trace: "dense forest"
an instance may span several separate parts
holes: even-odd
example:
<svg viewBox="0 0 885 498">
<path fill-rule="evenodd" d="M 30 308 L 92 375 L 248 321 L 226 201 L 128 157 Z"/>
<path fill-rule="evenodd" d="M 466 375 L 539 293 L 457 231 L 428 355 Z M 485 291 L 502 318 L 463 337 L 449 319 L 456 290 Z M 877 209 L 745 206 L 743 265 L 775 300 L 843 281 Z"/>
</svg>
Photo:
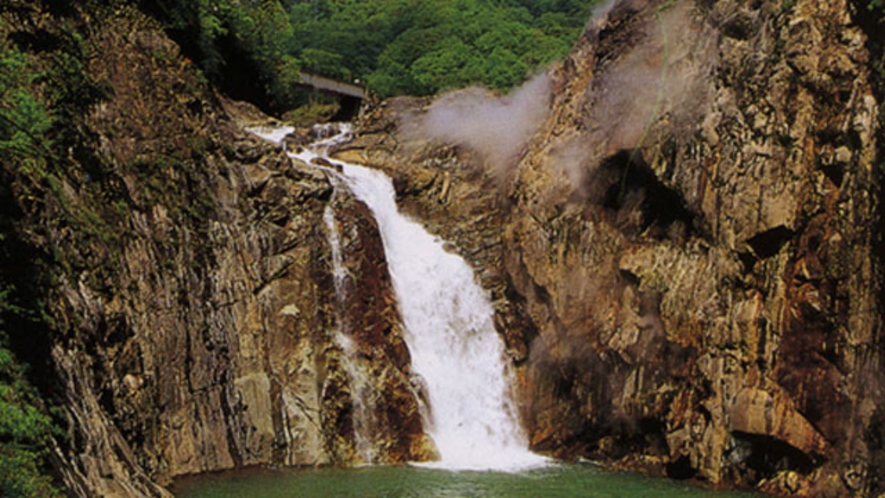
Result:
<svg viewBox="0 0 885 498">
<path fill-rule="evenodd" d="M 144 8 L 158 18 L 211 80 L 234 97 L 253 101 L 268 111 L 280 113 L 305 103 L 310 97 L 293 85 L 302 71 L 365 84 L 381 98 L 397 95 L 427 95 L 476 83 L 502 91 L 525 79 L 530 72 L 565 55 L 588 19 L 595 0 L 367 0 L 299 0 L 261 2 L 141 0 Z"/>
<path fill-rule="evenodd" d="M 522 80 L 528 72 L 565 55 L 587 18 L 591 1 L 586 0 L 489 2 L 480 0 L 400 0 L 396 1 L 297 2 L 287 7 L 295 34 L 293 48 L 305 70 L 347 79 L 360 79 L 382 97 L 400 94 L 426 95 L 445 89 L 476 83 L 503 90 Z"/>
</svg>

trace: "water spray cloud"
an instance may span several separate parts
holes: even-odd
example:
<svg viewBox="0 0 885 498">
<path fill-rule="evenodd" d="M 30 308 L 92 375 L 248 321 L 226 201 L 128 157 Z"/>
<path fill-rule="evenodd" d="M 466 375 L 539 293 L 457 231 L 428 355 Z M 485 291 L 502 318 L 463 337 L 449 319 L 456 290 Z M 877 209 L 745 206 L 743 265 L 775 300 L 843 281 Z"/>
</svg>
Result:
<svg viewBox="0 0 885 498">
<path fill-rule="evenodd" d="M 501 96 L 481 88 L 470 88 L 449 93 L 436 100 L 424 113 L 409 118 L 408 126 L 402 127 L 411 132 L 406 138 L 428 137 L 432 140 L 464 146 L 478 153 L 491 174 L 501 182 L 506 177 L 509 170 L 517 162 L 520 153 L 531 136 L 544 122 L 549 111 L 552 91 L 549 77 L 545 74 L 539 74 L 507 95 Z"/>
<path fill-rule="evenodd" d="M 716 38 L 694 17 L 690 2 L 682 2 L 647 11 L 643 22 L 635 30 L 637 41 L 629 50 L 617 52 L 609 64 L 598 68 L 585 96 L 588 111 L 584 119 L 588 126 L 585 131 L 567 138 L 553 149 L 554 161 L 569 178 L 576 193 L 584 197 L 592 196 L 592 185 L 587 184 L 590 175 L 604 159 L 627 149 L 635 155 L 662 126 L 688 133 L 696 127 L 710 102 L 712 91 L 708 75 L 717 62 L 714 44 Z M 639 1 L 608 2 L 600 8 L 589 27 L 596 36 L 611 15 L 620 15 L 615 11 L 622 9 L 640 9 Z"/>
</svg>

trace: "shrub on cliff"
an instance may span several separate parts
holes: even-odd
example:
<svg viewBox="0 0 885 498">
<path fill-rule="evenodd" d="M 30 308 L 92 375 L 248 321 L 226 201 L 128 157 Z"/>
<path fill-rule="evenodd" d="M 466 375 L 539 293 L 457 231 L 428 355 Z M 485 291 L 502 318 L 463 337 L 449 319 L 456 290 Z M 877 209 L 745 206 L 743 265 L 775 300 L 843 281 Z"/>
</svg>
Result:
<svg viewBox="0 0 885 498">
<path fill-rule="evenodd" d="M 21 367 L 15 360 L 10 351 L 0 346 L 0 496 L 11 498 L 49 498 L 60 496 L 51 479 L 46 475 L 49 444 L 52 432 L 52 424 L 39 406 L 39 399 L 34 390 L 25 379 Z M 0 292 L 0 298 L 5 299 L 5 290 Z"/>
<path fill-rule="evenodd" d="M 8 46 L 0 46 L 0 154 L 6 157 L 5 161 L 14 161 L 21 162 L 23 166 L 33 163 L 35 154 L 45 148 L 45 135 L 51 125 L 46 108 L 33 93 L 32 86 L 38 75 L 26 69 L 27 61 L 24 54 Z"/>
<path fill-rule="evenodd" d="M 288 110 L 300 101 L 296 85 L 299 78 L 300 64 L 288 48 L 294 35 L 287 14 L 279 0 L 241 2 L 234 0 L 139 0 L 140 6 L 163 23 L 168 33 L 180 44 L 187 55 L 198 63 L 206 76 L 215 84 L 236 98 L 253 101 L 271 112 Z"/>
</svg>

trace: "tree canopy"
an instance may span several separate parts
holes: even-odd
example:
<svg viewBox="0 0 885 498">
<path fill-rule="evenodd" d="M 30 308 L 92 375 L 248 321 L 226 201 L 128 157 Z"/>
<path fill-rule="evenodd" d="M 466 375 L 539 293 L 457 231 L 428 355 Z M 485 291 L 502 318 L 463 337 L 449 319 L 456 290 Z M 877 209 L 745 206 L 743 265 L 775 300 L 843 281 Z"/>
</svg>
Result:
<svg viewBox="0 0 885 498">
<path fill-rule="evenodd" d="M 382 97 L 403 94 L 424 95 L 477 83 L 502 91 L 525 79 L 530 71 L 565 55 L 588 19 L 594 0 L 368 0 L 290 0 L 287 6 L 293 31 L 292 54 L 303 61 L 305 69 L 323 74 L 360 80 Z M 336 56 L 320 58 L 305 56 L 315 51 Z"/>
<path fill-rule="evenodd" d="M 595 0 L 265 0 L 249 2 L 229 0 L 140 0 L 142 6 L 159 18 L 189 56 L 197 61 L 207 76 L 234 97 L 254 100 L 271 112 L 288 110 L 305 101 L 305 94 L 295 88 L 301 71 L 364 84 L 381 97 L 405 94 L 424 95 L 477 83 L 503 91 L 526 78 L 531 71 L 565 55 L 585 24 Z"/>
</svg>

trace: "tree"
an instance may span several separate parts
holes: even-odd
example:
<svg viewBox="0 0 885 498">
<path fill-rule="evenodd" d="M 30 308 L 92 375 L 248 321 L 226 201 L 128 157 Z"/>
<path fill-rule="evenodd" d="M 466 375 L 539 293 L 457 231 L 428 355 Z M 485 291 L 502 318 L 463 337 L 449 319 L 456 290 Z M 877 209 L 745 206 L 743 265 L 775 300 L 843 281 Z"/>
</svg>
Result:
<svg viewBox="0 0 885 498">
<path fill-rule="evenodd" d="M 343 73 L 342 68 L 349 70 L 352 77 L 361 79 L 382 97 L 403 94 L 425 95 L 452 88 L 473 84 L 484 84 L 502 90 L 522 81 L 530 70 L 564 56 L 584 25 L 596 0 L 360 0 L 289 1 L 287 7 L 294 32 L 293 53 L 314 71 L 334 77 Z M 340 57 L 333 63 L 314 63 L 321 52 L 325 61 L 332 61 L 331 53 Z"/>
<path fill-rule="evenodd" d="M 45 135 L 51 126 L 48 112 L 43 104 L 32 93 L 33 84 L 39 75 L 28 71 L 26 55 L 4 44 L 0 49 L 0 156 L 7 156 L 7 160 L 14 160 L 24 164 L 33 164 L 35 152 L 47 148 Z"/>
<path fill-rule="evenodd" d="M 39 407 L 38 397 L 33 389 L 26 381 L 22 370 L 9 350 L 0 345 L 0 496 L 11 498 L 51 498 L 60 496 L 51 479 L 45 472 L 45 467 L 52 435 L 52 423 Z M 0 291 L 0 307 L 6 302 L 9 289 L 6 285 Z M 5 335 L 0 328 L 0 339 Z"/>
<path fill-rule="evenodd" d="M 459 39 L 453 37 L 442 41 L 440 49 L 426 54 L 414 61 L 409 70 L 412 77 L 429 93 L 435 93 L 441 90 L 462 87 L 481 80 L 483 76 L 482 60 L 476 50 Z"/>
<path fill-rule="evenodd" d="M 280 0 L 237 1 L 233 0 L 141 0 L 142 7 L 159 19 L 189 57 L 197 62 L 208 78 L 233 96 L 250 100 L 271 112 L 280 113 L 297 104 L 297 93 L 292 90 L 292 81 L 298 81 L 300 65 L 291 48 L 295 36 L 286 10 Z"/>
</svg>

